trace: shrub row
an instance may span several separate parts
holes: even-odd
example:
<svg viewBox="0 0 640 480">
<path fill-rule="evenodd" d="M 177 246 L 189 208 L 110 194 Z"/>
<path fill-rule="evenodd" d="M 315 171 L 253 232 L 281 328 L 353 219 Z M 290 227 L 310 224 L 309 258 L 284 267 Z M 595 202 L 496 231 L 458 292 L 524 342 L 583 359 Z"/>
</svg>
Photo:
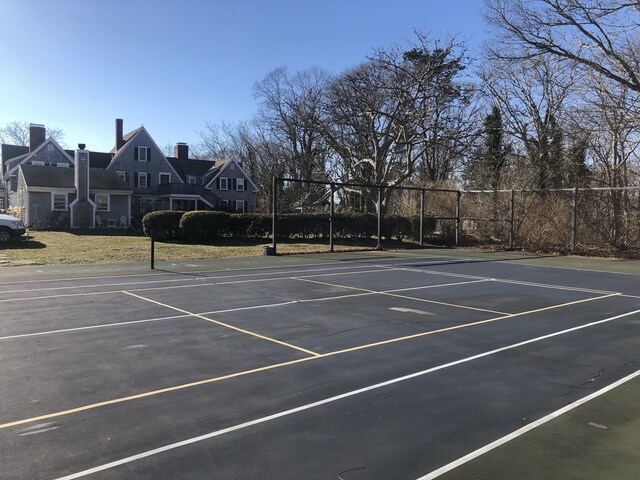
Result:
<svg viewBox="0 0 640 480">
<path fill-rule="evenodd" d="M 143 219 L 144 233 L 149 237 L 153 229 L 156 238 L 160 240 L 175 240 L 180 239 L 196 242 L 214 242 L 224 238 L 232 238 L 238 240 L 263 239 L 271 236 L 272 220 L 271 215 L 261 214 L 233 214 L 217 211 L 158 211 L 147 214 Z M 277 216 L 277 230 L 279 239 L 312 239 L 327 238 L 329 234 L 329 215 L 324 212 L 314 214 L 287 214 Z M 366 239 L 377 236 L 377 215 L 358 213 L 335 213 L 334 218 L 334 239 Z M 418 238 L 419 233 L 419 220 L 418 216 L 409 218 L 395 215 L 384 215 L 382 219 L 381 232 L 383 237 L 401 239 L 408 237 Z M 425 233 L 432 231 L 436 222 L 425 219 Z"/>
</svg>

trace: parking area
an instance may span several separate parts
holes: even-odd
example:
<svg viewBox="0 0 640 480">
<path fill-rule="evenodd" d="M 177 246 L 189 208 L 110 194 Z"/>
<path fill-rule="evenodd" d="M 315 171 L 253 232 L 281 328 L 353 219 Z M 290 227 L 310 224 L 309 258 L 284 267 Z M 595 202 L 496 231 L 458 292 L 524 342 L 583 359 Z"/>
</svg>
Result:
<svg viewBox="0 0 640 480">
<path fill-rule="evenodd" d="M 371 252 L 270 261 L 269 265 L 237 266 L 222 263 L 146 272 L 29 273 L 0 279 L 0 461 L 2 478 L 219 478 L 390 479 L 467 478 L 478 473 L 461 467 L 515 438 L 545 423 L 548 415 L 567 415 L 576 403 L 618 382 L 623 387 L 637 375 L 640 347 L 640 274 L 539 265 L 533 262 L 433 255 L 427 250 L 401 254 Z"/>
</svg>

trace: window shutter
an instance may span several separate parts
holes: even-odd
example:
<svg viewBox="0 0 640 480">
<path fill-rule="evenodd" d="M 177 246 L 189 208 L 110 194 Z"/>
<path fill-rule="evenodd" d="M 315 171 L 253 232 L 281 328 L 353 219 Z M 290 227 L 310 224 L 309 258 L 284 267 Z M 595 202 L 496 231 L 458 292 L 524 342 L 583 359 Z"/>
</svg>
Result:
<svg viewBox="0 0 640 480">
<path fill-rule="evenodd" d="M 136 162 L 139 158 L 139 147 L 134 147 L 134 160 L 136 160 Z"/>
<path fill-rule="evenodd" d="M 216 180 L 216 189 L 219 190 L 220 190 L 220 180 L 219 176 Z"/>
<path fill-rule="evenodd" d="M 128 186 L 130 183 L 130 175 L 128 171 L 125 171 L 125 182 Z"/>
<path fill-rule="evenodd" d="M 232 180 L 232 190 L 237 190 L 237 180 L 238 179 L 234 178 Z"/>
<path fill-rule="evenodd" d="M 146 157 L 148 162 L 151 161 L 150 154 L 151 156 L 151 148 L 147 147 L 146 150 L 147 150 L 146 154 L 147 152 L 147 157 Z"/>
<path fill-rule="evenodd" d="M 139 173 L 135 173 L 134 182 L 134 187 L 137 188 L 139 183 Z"/>
</svg>

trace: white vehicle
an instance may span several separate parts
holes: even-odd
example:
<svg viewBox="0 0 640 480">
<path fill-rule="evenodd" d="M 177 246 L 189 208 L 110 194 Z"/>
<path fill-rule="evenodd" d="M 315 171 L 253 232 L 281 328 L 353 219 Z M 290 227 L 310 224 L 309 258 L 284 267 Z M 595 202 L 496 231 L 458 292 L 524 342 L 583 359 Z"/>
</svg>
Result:
<svg viewBox="0 0 640 480">
<path fill-rule="evenodd" d="M 24 225 L 21 219 L 8 215 L 0 214 L 0 244 L 6 243 L 13 238 L 18 237 L 24 234 L 26 230 Z"/>
</svg>

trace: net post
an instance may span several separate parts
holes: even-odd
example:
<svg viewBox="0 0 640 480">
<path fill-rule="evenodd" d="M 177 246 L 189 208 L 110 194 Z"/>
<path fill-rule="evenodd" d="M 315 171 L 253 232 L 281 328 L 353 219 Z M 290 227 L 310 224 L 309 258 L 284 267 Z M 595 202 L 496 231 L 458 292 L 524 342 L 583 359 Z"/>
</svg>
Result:
<svg viewBox="0 0 640 480">
<path fill-rule="evenodd" d="M 456 210 L 455 214 L 456 218 L 455 231 L 455 247 L 459 246 L 461 221 L 460 219 L 461 199 L 462 193 L 459 189 L 456 193 Z"/>
<path fill-rule="evenodd" d="M 509 249 L 514 249 L 514 242 L 515 228 L 514 224 L 515 218 L 515 193 L 514 189 L 511 189 L 510 196 L 510 221 L 509 244 Z"/>
<path fill-rule="evenodd" d="M 572 203 L 572 222 L 571 226 L 572 230 L 571 243 L 571 253 L 575 254 L 576 250 L 577 236 L 577 204 L 578 188 L 577 186 L 573 188 Z"/>
<path fill-rule="evenodd" d="M 274 176 L 272 179 L 272 242 L 273 254 L 276 255 L 277 251 L 276 229 L 277 225 L 277 192 L 278 178 Z"/>
<path fill-rule="evenodd" d="M 420 246 L 423 247 L 424 245 L 424 217 L 425 195 L 425 189 L 423 188 L 421 189 L 420 204 L 420 219 L 419 228 L 420 242 Z"/>
<path fill-rule="evenodd" d="M 155 265 L 155 235 L 154 230 L 151 230 L 150 233 L 151 244 L 150 257 L 150 269 L 154 271 Z"/>
<path fill-rule="evenodd" d="M 330 185 L 331 190 L 330 201 L 330 207 L 329 230 L 330 252 L 334 252 L 334 223 L 335 203 L 334 199 L 335 193 L 335 183 L 332 182 Z"/>
<path fill-rule="evenodd" d="M 382 250 L 381 234 L 382 226 L 382 186 L 378 185 L 377 190 L 377 195 L 378 193 L 377 200 L 377 241 L 376 250 Z"/>
</svg>

